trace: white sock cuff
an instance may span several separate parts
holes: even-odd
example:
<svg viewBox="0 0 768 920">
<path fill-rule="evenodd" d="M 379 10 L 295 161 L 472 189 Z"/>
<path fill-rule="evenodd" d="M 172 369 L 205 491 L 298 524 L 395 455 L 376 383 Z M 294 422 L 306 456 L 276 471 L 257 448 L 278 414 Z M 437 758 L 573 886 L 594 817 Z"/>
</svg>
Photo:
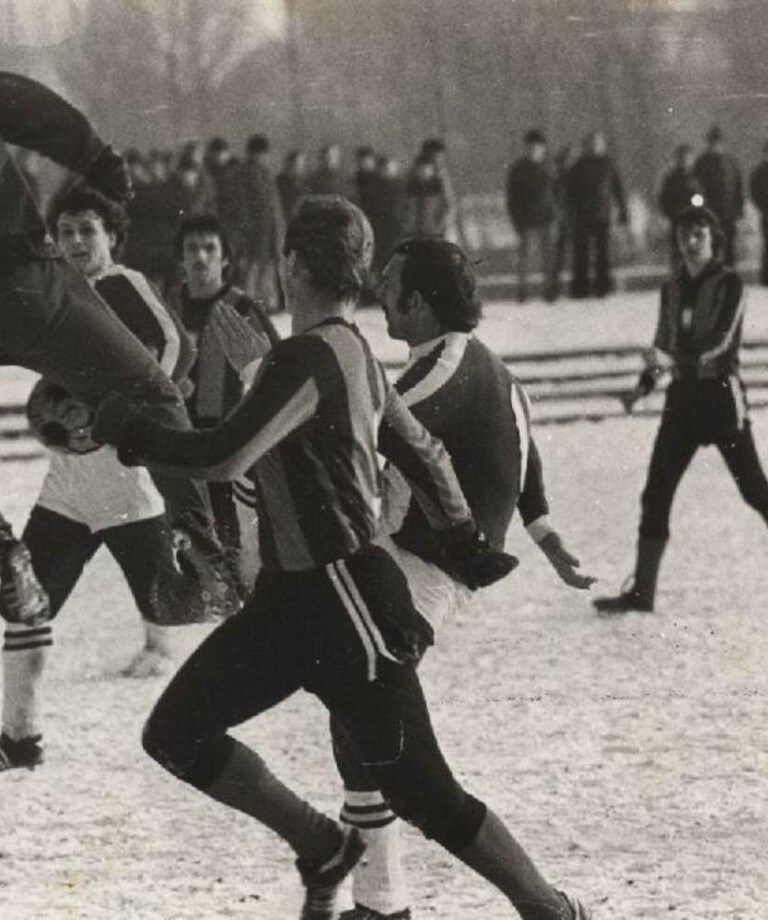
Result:
<svg viewBox="0 0 768 920">
<path fill-rule="evenodd" d="M 5 629 L 3 650 L 7 652 L 23 651 L 53 645 L 52 628 L 50 624 L 37 627 L 26 627 L 15 624 L 8 624 Z"/>
<path fill-rule="evenodd" d="M 339 817 L 343 823 L 350 824 L 362 829 L 370 829 L 383 827 L 394 821 L 396 816 L 384 799 L 380 791 L 368 791 L 362 792 L 345 790 L 344 796 L 345 800 Z"/>
</svg>

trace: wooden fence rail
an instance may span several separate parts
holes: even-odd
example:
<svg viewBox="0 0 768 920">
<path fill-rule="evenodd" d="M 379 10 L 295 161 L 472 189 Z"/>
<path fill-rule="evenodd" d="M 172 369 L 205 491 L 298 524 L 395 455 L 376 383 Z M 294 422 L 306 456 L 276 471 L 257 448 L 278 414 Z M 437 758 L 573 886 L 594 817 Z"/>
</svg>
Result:
<svg viewBox="0 0 768 920">
<path fill-rule="evenodd" d="M 555 425 L 585 421 L 595 422 L 623 416 L 623 409 L 618 399 L 618 393 L 632 386 L 642 366 L 642 348 L 630 344 L 589 348 L 579 348 L 566 351 L 543 351 L 501 354 L 502 358 L 525 386 L 531 398 L 536 425 Z M 44 456 L 45 450 L 36 442 L 28 428 L 23 403 L 0 404 L 0 461 L 22 461 Z M 749 390 L 751 408 L 768 407 L 768 340 L 752 340 L 744 343 L 743 376 Z M 662 387 L 639 405 L 636 415 L 654 415 L 660 413 L 663 397 Z M 385 362 L 386 369 L 393 375 L 403 366 L 400 362 Z"/>
</svg>

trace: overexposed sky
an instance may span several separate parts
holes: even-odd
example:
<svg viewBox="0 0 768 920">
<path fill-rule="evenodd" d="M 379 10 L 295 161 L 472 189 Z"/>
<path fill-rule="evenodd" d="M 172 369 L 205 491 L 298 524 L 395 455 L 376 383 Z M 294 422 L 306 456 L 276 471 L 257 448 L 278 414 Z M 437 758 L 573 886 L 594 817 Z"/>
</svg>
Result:
<svg viewBox="0 0 768 920">
<path fill-rule="evenodd" d="M 55 44 L 71 36 L 73 25 L 72 11 L 85 8 L 89 2 L 99 2 L 99 0 L 0 0 L 0 34 L 5 44 L 39 48 Z M 281 35 L 285 25 L 284 0 L 253 0 L 251 7 L 251 19 L 242 25 L 252 31 L 256 40 L 260 34 Z M 219 7 L 224 6 L 228 0 L 214 0 Z M 127 3 L 140 3 L 144 0 L 123 0 Z"/>
</svg>

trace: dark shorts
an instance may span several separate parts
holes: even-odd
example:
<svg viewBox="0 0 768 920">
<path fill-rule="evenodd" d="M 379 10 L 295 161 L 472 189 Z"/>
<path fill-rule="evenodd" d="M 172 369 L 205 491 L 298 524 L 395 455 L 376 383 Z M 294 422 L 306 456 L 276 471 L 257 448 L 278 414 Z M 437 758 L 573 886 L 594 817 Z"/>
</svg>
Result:
<svg viewBox="0 0 768 920">
<path fill-rule="evenodd" d="M 270 708 L 302 688 L 316 695 L 345 729 L 395 811 L 450 848 L 461 849 L 476 833 L 485 810 L 456 783 L 439 749 L 413 661 L 398 662 L 402 650 L 397 647 L 401 626 L 391 623 L 416 616 L 405 579 L 390 557 L 378 547 L 368 547 L 346 560 L 305 573 L 261 573 L 246 608 L 212 633 L 177 673 L 150 716 L 145 733 L 145 746 L 167 769 L 200 788 L 207 788 L 221 772 L 229 755 L 227 730 Z"/>
<path fill-rule="evenodd" d="M 30 552 L 35 573 L 50 600 L 52 617 L 58 613 L 78 581 L 88 563 L 101 545 L 105 545 L 122 570 L 140 612 L 148 620 L 158 620 L 164 609 L 163 587 L 173 584 L 176 578 L 171 531 L 164 516 L 137 521 L 94 533 L 86 526 L 40 506 L 34 506 L 22 537 Z"/>
</svg>

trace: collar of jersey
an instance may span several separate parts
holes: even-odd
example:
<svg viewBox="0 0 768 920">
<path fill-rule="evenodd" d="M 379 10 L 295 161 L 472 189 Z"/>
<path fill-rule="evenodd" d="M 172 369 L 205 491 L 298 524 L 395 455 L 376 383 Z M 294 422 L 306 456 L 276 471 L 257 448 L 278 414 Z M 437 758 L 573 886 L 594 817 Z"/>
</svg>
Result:
<svg viewBox="0 0 768 920">
<path fill-rule="evenodd" d="M 471 337 L 471 333 L 456 331 L 450 331 L 431 340 L 412 347 L 410 351 L 410 362 L 415 361 L 431 353 L 439 344 L 444 342 L 448 345 L 459 340 L 467 339 Z"/>
</svg>

